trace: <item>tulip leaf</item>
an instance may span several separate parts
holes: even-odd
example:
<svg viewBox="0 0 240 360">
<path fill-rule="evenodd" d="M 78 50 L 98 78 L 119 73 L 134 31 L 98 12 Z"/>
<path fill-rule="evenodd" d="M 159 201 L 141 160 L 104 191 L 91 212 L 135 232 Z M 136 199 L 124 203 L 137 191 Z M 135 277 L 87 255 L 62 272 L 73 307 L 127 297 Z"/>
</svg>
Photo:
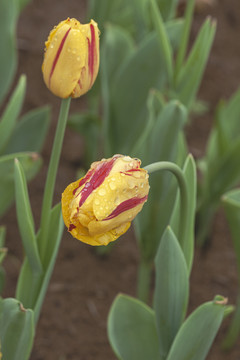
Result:
<svg viewBox="0 0 240 360">
<path fill-rule="evenodd" d="M 220 326 L 223 319 L 225 308 L 225 298 L 219 298 L 213 301 L 205 303 L 196 309 L 185 321 L 178 332 L 176 336 L 166 360 L 203 360 L 205 359 Z"/>
<path fill-rule="evenodd" d="M 17 62 L 16 40 L 15 29 L 16 31 L 17 11 L 17 5 L 15 0 L 0 0 L 0 42 L 1 46 L 0 69 L 0 104 L 1 104 L 8 91 L 13 79 L 15 73 Z"/>
<path fill-rule="evenodd" d="M 160 9 L 162 16 L 164 20 L 168 20 L 174 17 L 176 13 L 176 8 L 178 4 L 178 0 L 157 0 L 158 5 Z"/>
<path fill-rule="evenodd" d="M 24 360 L 29 359 L 32 347 L 34 336 L 34 315 L 32 310 L 23 308 L 20 302 L 15 299 L 11 298 L 5 299 L 0 299 L 0 328 L 1 350 L 3 359 L 12 360 Z"/>
<path fill-rule="evenodd" d="M 107 77 L 108 82 L 113 80 L 117 71 L 119 67 L 126 58 L 128 56 L 134 51 L 134 43 L 132 38 L 129 33 L 124 29 L 118 26 L 110 24 L 107 24 L 105 27 L 104 37 L 101 49 L 101 59 L 103 58 L 106 62 Z"/>
<path fill-rule="evenodd" d="M 28 259 L 33 272 L 42 272 L 42 267 L 36 240 L 33 217 L 30 203 L 28 193 L 26 180 L 24 172 L 20 163 L 16 158 L 14 167 L 15 183 L 15 190 L 16 204 L 17 216 L 18 224 L 25 252 Z"/>
<path fill-rule="evenodd" d="M 16 125 L 11 137 L 5 150 L 6 155 L 8 153 L 28 151 L 32 151 L 41 152 L 42 148 L 50 123 L 50 108 L 47 106 L 41 108 L 35 109 L 31 111 L 24 115 Z"/>
<path fill-rule="evenodd" d="M 172 55 L 173 57 L 171 45 L 169 39 L 167 35 L 165 26 L 160 12 L 157 5 L 156 0 L 150 0 L 150 8 L 152 16 L 154 26 L 157 34 L 157 38 L 159 43 L 159 48 L 163 55 L 164 67 L 166 69 L 168 76 L 168 83 L 172 83 L 173 69 L 173 60 Z"/>
<path fill-rule="evenodd" d="M 209 54 L 213 41 L 216 29 L 216 24 L 209 19 L 207 19 L 203 25 L 201 29 L 190 53 L 185 64 L 181 68 L 177 75 L 176 82 L 176 88 L 175 90 L 177 98 L 188 108 L 190 107 L 195 97 L 199 87 L 203 72 L 205 68 Z"/>
<path fill-rule="evenodd" d="M 240 279 L 240 244 L 239 240 L 240 232 L 240 189 L 234 189 L 224 194 L 222 198 L 222 204 L 223 204 L 229 226 L 234 247 L 236 258 L 237 256 L 238 275 Z"/>
<path fill-rule="evenodd" d="M 151 191 L 150 189 L 148 200 L 143 209 L 138 215 L 140 230 L 140 246 L 142 250 L 142 256 L 147 260 L 153 261 L 158 247 L 159 242 L 166 228 L 169 223 L 175 200 L 177 183 L 173 175 L 168 172 L 159 172 L 151 175 L 149 179 Z M 187 113 L 185 107 L 181 105 L 178 101 L 171 101 L 166 104 L 160 112 L 156 115 L 156 119 L 148 142 L 142 147 L 143 165 L 159 161 L 176 161 L 179 135 L 186 120 Z M 138 153 L 131 155 L 139 157 Z M 144 155 L 144 153 L 149 156 Z"/>
<path fill-rule="evenodd" d="M 158 342 L 154 314 L 153 310 L 140 301 L 129 296 L 123 295 L 118 295 L 114 301 L 111 307 L 108 319 L 108 335 L 110 343 L 117 357 L 122 360 L 147 360 L 145 359 L 157 360 L 159 356 Z"/>
<path fill-rule="evenodd" d="M 161 358 L 166 358 L 172 343 L 185 317 L 187 306 L 189 293 L 188 276 L 188 272 L 186 262 L 180 246 L 177 239 L 172 231 L 169 226 L 164 233 L 160 243 L 158 251 L 155 260 L 156 275 L 154 297 L 154 307 L 156 319 Z"/>
<path fill-rule="evenodd" d="M 185 237 L 182 239 L 180 244 L 182 248 L 184 254 L 188 269 L 190 275 L 193 260 L 194 242 L 195 217 L 196 205 L 196 191 L 197 183 L 196 170 L 196 166 L 192 155 L 189 155 L 186 160 L 183 169 L 183 173 L 185 178 L 187 190 L 188 200 L 187 207 L 188 205 L 187 218 L 187 228 L 185 232 Z M 173 229 L 175 234 L 180 235 L 180 229 L 183 225 L 180 221 L 181 217 L 180 208 L 180 203 L 182 200 L 178 191 L 178 196 L 177 196 L 174 209 L 171 217 L 170 224 Z"/>
<path fill-rule="evenodd" d="M 54 266 L 56 259 L 62 236 L 63 228 L 63 222 L 61 212 L 61 204 L 57 204 L 51 211 L 50 222 L 51 223 L 50 230 L 48 236 L 46 256 L 43 263 L 43 274 L 34 274 L 31 269 L 28 259 L 26 256 L 23 265 L 21 269 L 17 285 L 16 298 L 22 302 L 25 307 L 33 308 L 35 316 L 34 317 L 35 324 L 37 323 L 41 308 L 47 289 Z M 37 237 L 38 244 L 41 240 L 41 228 Z"/>
<path fill-rule="evenodd" d="M 19 80 L 18 84 L 5 110 L 0 122 L 0 152 L 4 152 L 3 151 L 13 133 L 14 128 L 16 124 L 17 119 L 21 110 L 24 99 L 26 88 L 26 78 L 25 76 L 21 76 Z"/>
<path fill-rule="evenodd" d="M 95 161 L 98 156 L 99 152 L 99 148 L 100 126 L 100 120 L 97 115 L 90 112 L 84 113 L 76 113 L 70 116 L 68 120 L 68 126 L 73 130 L 79 133 L 84 139 L 84 146 L 85 165 L 87 169 L 91 163 Z"/>
<path fill-rule="evenodd" d="M 0 205 L 0 215 L 1 217 L 4 213 L 10 206 L 14 200 L 14 159 L 17 158 L 21 161 L 27 180 L 29 180 L 33 178 L 39 170 L 42 162 L 40 156 L 35 153 L 27 152 L 17 153 L 6 155 L 0 157 L 0 196 L 1 200 Z"/>
</svg>

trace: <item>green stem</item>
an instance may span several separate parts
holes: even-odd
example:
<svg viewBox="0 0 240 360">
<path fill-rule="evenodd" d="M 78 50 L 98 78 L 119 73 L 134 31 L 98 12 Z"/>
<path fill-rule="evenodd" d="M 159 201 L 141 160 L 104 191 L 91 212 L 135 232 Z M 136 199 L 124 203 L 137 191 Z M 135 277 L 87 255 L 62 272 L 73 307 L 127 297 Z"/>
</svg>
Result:
<svg viewBox="0 0 240 360">
<path fill-rule="evenodd" d="M 181 168 L 175 164 L 171 162 L 161 161 L 163 162 L 157 162 L 149 165 L 144 168 L 149 172 L 147 173 L 152 173 L 158 171 L 165 170 L 169 171 L 174 174 L 178 182 L 180 193 L 181 200 L 180 205 L 180 222 L 178 238 L 179 238 L 179 242 L 184 250 L 186 239 L 187 228 L 188 218 L 188 197 L 187 186 L 185 178 L 183 172 Z"/>
<path fill-rule="evenodd" d="M 70 104 L 71 99 L 70 97 L 62 100 L 61 105 L 58 122 L 53 145 L 49 166 L 47 176 L 44 192 L 41 217 L 40 228 L 41 234 L 39 244 L 40 254 L 43 264 L 47 245 L 47 237 L 49 225 L 50 214 L 52 206 L 54 189 L 55 185 L 57 172 L 59 163 L 63 140 L 67 122 Z"/>
</svg>

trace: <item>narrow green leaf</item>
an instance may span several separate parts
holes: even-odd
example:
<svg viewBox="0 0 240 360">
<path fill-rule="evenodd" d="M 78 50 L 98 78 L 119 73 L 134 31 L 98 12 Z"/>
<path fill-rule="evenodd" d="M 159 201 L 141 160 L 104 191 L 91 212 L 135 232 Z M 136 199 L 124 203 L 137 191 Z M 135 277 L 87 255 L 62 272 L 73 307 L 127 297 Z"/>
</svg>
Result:
<svg viewBox="0 0 240 360">
<path fill-rule="evenodd" d="M 12 135 L 18 117 L 21 110 L 25 94 L 26 88 L 26 76 L 22 75 L 19 80 L 18 84 L 13 94 L 1 119 L 0 126 L 0 152 L 4 152 L 3 151 Z"/>
<path fill-rule="evenodd" d="M 185 321 L 177 334 L 170 350 L 167 360 L 204 360 L 206 357 L 223 319 L 226 301 L 223 297 L 222 300 L 214 301 L 205 303 L 196 309 Z"/>
<path fill-rule="evenodd" d="M 16 125 L 14 130 L 5 150 L 5 154 L 10 153 L 28 151 L 32 151 L 41 152 L 46 136 L 50 123 L 50 108 L 47 106 L 41 108 L 35 109 L 31 111 L 24 115 Z"/>
<path fill-rule="evenodd" d="M 162 237 L 157 254 L 155 259 L 156 275 L 154 297 L 154 308 L 156 316 L 160 353 L 163 358 L 166 358 L 172 343 L 185 317 L 187 306 L 189 293 L 188 276 L 188 272 L 186 262 L 178 241 L 170 227 L 168 227 Z"/>
<path fill-rule="evenodd" d="M 179 72 L 176 81 L 176 88 L 175 90 L 177 98 L 188 108 L 190 107 L 197 93 L 208 58 L 209 54 L 213 41 L 216 29 L 216 24 L 209 19 L 207 19 L 203 25 L 194 44 L 189 56 Z"/>
<path fill-rule="evenodd" d="M 30 307 L 34 309 L 34 318 L 35 324 L 37 323 L 40 313 L 41 308 L 47 289 L 54 266 L 56 259 L 62 235 L 63 229 L 63 222 L 61 212 L 61 204 L 57 204 L 52 210 L 50 220 L 51 224 L 50 231 L 48 234 L 48 241 L 47 256 L 43 265 L 43 274 L 34 274 L 31 269 L 28 259 L 25 256 L 25 259 L 19 275 L 16 292 L 16 298 L 23 303 L 24 307 Z M 41 231 L 39 231 L 38 236 L 38 241 L 41 241 Z"/>
<path fill-rule="evenodd" d="M 1 104 L 8 91 L 13 79 L 15 73 L 17 62 L 16 39 L 16 34 L 17 9 L 17 5 L 15 0 L 0 0 L 0 35 L 1 53 L 0 80 L 0 104 Z"/>
<path fill-rule="evenodd" d="M 149 261 L 153 261 L 158 248 L 159 242 L 170 220 L 175 201 L 177 185 L 174 176 L 168 172 L 159 172 L 150 176 L 150 189 L 148 201 L 145 205 L 143 209 L 138 215 L 139 228 L 140 240 L 139 238 L 141 253 L 145 260 Z M 186 120 L 187 113 L 185 107 L 181 105 L 178 101 L 169 101 L 157 115 L 151 135 L 142 150 L 143 160 L 144 158 L 143 166 L 158 161 L 171 161 L 176 162 L 179 135 Z M 133 156 L 141 157 L 137 152 Z"/>
<path fill-rule="evenodd" d="M 186 3 L 186 7 L 184 19 L 184 24 L 178 52 L 177 54 L 175 67 L 174 72 L 174 76 L 177 77 L 180 70 L 182 66 L 185 56 L 187 48 L 190 32 L 191 24 L 192 22 L 193 12 L 195 4 L 195 0 L 190 0 Z"/>
<path fill-rule="evenodd" d="M 155 360 L 159 359 L 159 355 L 157 333 L 153 310 L 140 301 L 125 295 L 118 295 L 114 301 L 111 307 L 108 319 L 108 335 L 111 346 L 119 359 L 124 360 L 144 360 L 148 359 Z"/>
<path fill-rule="evenodd" d="M 194 242 L 195 217 L 196 205 L 196 190 L 197 186 L 196 167 L 194 160 L 192 155 L 188 155 L 183 168 L 184 176 L 187 184 L 188 200 L 188 213 L 187 228 L 185 232 L 185 237 L 182 241 L 181 246 L 184 254 L 188 269 L 190 275 L 193 260 Z M 180 228 L 182 225 L 180 222 L 180 200 L 181 202 L 179 192 L 176 200 L 174 209 L 171 217 L 170 224 L 174 232 L 177 236 L 180 232 Z"/>
<path fill-rule="evenodd" d="M 168 20 L 174 17 L 175 17 L 176 12 L 176 8 L 179 0 L 157 0 L 158 5 L 160 9 L 162 16 L 164 20 Z"/>
<path fill-rule="evenodd" d="M 30 203 L 28 193 L 26 180 L 24 172 L 20 163 L 16 158 L 15 163 L 15 188 L 16 204 L 17 216 L 18 224 L 25 252 L 28 259 L 33 272 L 37 272 L 37 273 L 42 271 L 42 267 L 38 249 L 36 240 L 33 217 Z"/>
<path fill-rule="evenodd" d="M 6 155 L 0 157 L 0 200 L 1 198 L 0 205 L 0 216 L 2 216 L 6 210 L 10 207 L 14 200 L 14 159 L 17 158 L 20 160 L 25 172 L 27 180 L 29 180 L 33 178 L 39 170 L 42 163 L 42 159 L 38 154 L 34 153 L 26 152 L 21 153 L 17 153 Z"/>
<path fill-rule="evenodd" d="M 239 240 L 240 234 L 240 189 L 235 189 L 225 193 L 222 197 L 222 202 L 227 219 L 230 230 L 236 257 L 237 257 L 238 274 L 239 280 L 240 282 L 240 244 Z"/>
<path fill-rule="evenodd" d="M 25 360 L 29 359 L 33 343 L 34 335 L 34 315 L 32 310 L 23 308 L 20 302 L 15 299 L 9 298 L 5 299 L 0 299 L 0 327 L 1 349 L 2 354 L 4 359 L 9 360 Z"/>
<path fill-rule="evenodd" d="M 4 226 L 0 226 L 0 248 L 4 247 L 6 235 L 6 227 Z"/>
<path fill-rule="evenodd" d="M 162 17 L 155 0 L 151 0 L 150 3 L 150 7 L 153 21 L 157 35 L 158 41 L 160 46 L 160 50 L 163 54 L 163 58 L 165 63 L 165 68 L 167 69 L 168 79 L 168 83 L 170 83 L 171 85 L 173 74 L 173 66 L 172 51 L 170 42 L 166 32 Z"/>
<path fill-rule="evenodd" d="M 109 106 L 111 111 L 109 114 L 109 124 L 111 140 L 111 148 L 114 153 L 129 153 L 130 147 L 136 142 L 143 130 L 145 124 L 147 111 L 146 102 L 150 89 L 157 87 L 159 83 L 163 84 L 166 78 L 166 73 L 161 69 L 162 61 L 157 44 L 157 38 L 155 34 L 150 34 L 141 44 L 123 63 L 119 68 L 111 84 L 109 91 Z M 124 133 L 124 137 L 118 135 Z"/>
<path fill-rule="evenodd" d="M 85 153 L 84 152 L 85 160 L 84 164 L 87 169 L 91 163 L 95 161 L 99 154 L 99 147 L 100 125 L 100 118 L 95 114 L 88 112 L 85 113 L 78 113 L 71 115 L 68 120 L 68 124 L 69 128 L 79 133 L 83 137 L 84 141 Z"/>
</svg>

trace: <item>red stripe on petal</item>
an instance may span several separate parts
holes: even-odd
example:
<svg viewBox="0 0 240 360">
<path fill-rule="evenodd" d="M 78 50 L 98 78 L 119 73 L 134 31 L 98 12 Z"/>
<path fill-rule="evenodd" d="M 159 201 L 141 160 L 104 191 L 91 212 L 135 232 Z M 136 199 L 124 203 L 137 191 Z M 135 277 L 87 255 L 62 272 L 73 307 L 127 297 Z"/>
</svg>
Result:
<svg viewBox="0 0 240 360">
<path fill-rule="evenodd" d="M 68 228 L 69 233 L 70 232 L 77 227 L 73 224 L 70 224 Z"/>
<path fill-rule="evenodd" d="M 92 192 L 94 190 L 100 186 L 108 175 L 112 169 L 114 164 L 118 157 L 116 156 L 109 161 L 106 161 L 100 162 L 98 166 L 94 169 L 93 170 L 93 174 L 88 182 L 86 182 L 84 188 L 80 191 L 81 198 L 79 202 L 79 207 L 83 206 L 82 205 L 88 197 Z"/>
<path fill-rule="evenodd" d="M 49 85 L 50 87 L 51 78 L 55 69 L 56 65 L 63 48 L 64 44 L 69 33 L 71 29 L 70 27 L 65 34 L 61 42 L 55 57 L 53 63 L 50 74 L 49 79 Z"/>
<path fill-rule="evenodd" d="M 116 217 L 122 213 L 133 208 L 142 203 L 146 201 L 148 197 L 148 195 L 147 195 L 142 198 L 135 197 L 124 201 L 118 205 L 108 217 L 103 220 L 110 220 Z"/>
</svg>

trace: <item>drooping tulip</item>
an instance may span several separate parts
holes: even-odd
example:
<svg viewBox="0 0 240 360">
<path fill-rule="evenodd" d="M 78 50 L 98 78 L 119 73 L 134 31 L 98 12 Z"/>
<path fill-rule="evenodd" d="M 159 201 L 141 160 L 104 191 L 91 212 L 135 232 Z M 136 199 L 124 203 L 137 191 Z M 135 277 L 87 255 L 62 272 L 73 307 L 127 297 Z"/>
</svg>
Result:
<svg viewBox="0 0 240 360">
<path fill-rule="evenodd" d="M 94 163 L 84 177 L 68 186 L 62 194 L 62 208 L 63 218 L 69 232 L 76 238 L 91 245 L 106 245 L 110 242 L 115 240 L 127 231 L 131 224 L 131 222 L 142 208 L 147 199 L 149 190 L 148 174 L 146 170 L 139 167 L 141 163 L 139 159 L 134 159 L 128 156 L 116 155 L 111 158 L 102 160 Z"/>
<path fill-rule="evenodd" d="M 44 60 L 42 66 L 43 77 L 46 85 L 53 93 L 61 98 L 71 97 L 76 98 L 84 94 L 90 90 L 95 81 L 99 68 L 99 31 L 97 23 L 91 19 L 90 24 L 82 24 L 74 18 L 69 18 L 61 22 L 50 32 L 48 39 L 45 43 L 45 47 Z"/>
</svg>

